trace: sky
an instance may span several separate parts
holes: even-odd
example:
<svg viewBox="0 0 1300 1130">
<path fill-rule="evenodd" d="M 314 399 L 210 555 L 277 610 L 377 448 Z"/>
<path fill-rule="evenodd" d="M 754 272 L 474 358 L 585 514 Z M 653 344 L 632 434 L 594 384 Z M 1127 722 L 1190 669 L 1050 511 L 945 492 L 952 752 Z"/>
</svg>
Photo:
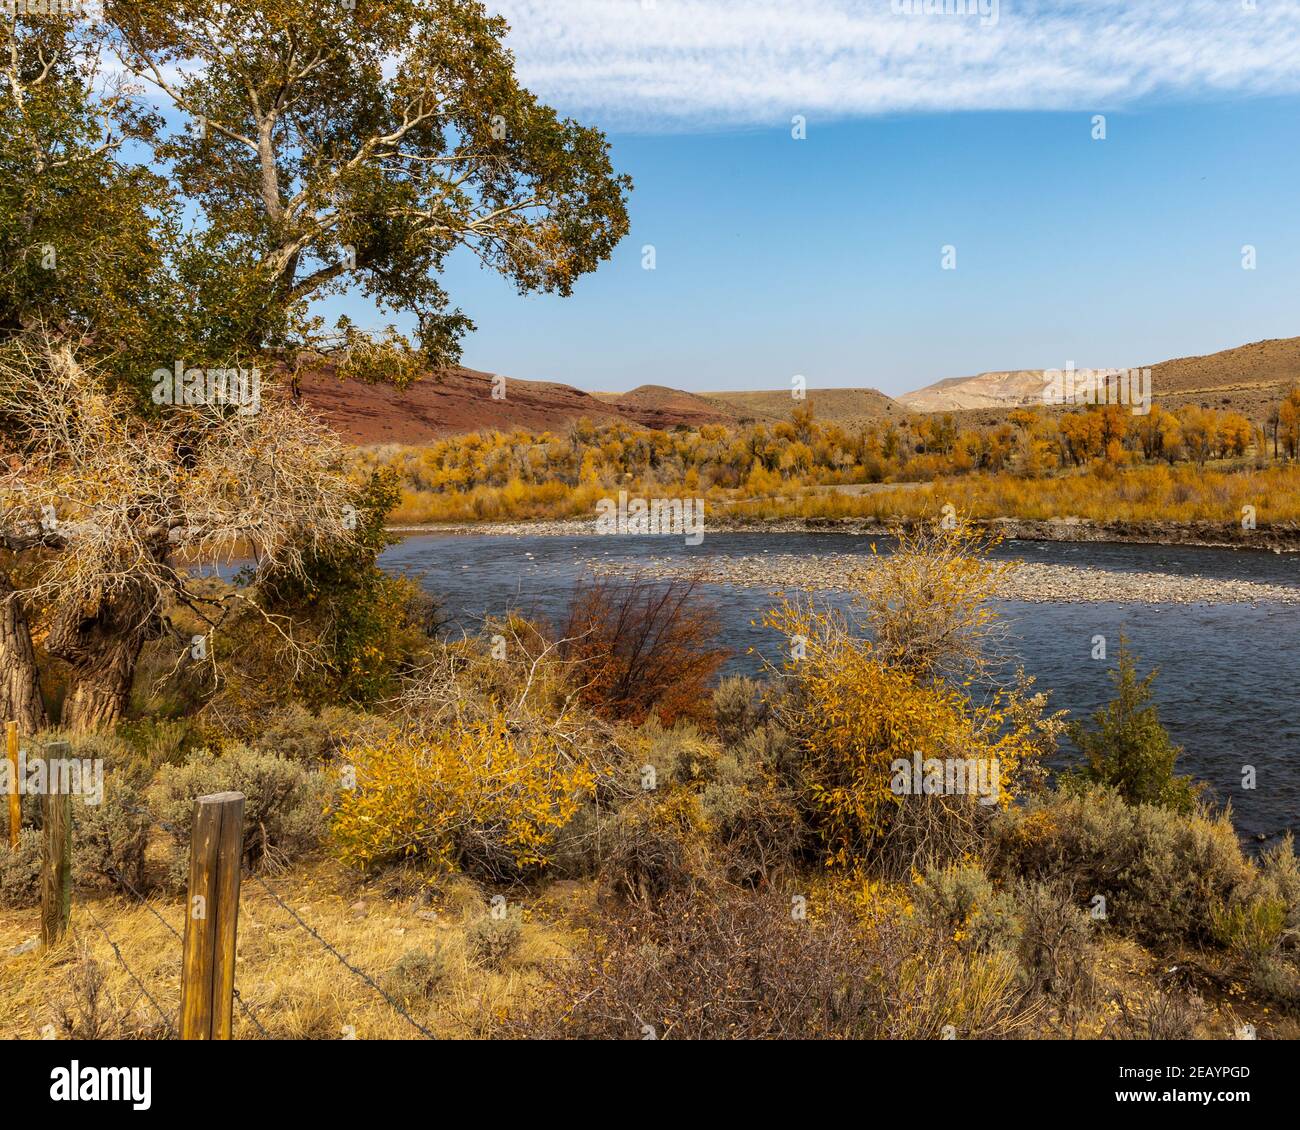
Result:
<svg viewBox="0 0 1300 1130">
<path fill-rule="evenodd" d="M 632 230 L 607 264 L 579 282 L 572 297 L 523 296 L 464 254 L 448 265 L 447 289 L 479 328 L 465 341 L 464 364 L 521 378 L 558 380 L 590 390 L 621 391 L 651 382 L 697 391 L 788 387 L 796 374 L 814 387 L 870 386 L 895 395 L 944 378 L 997 369 L 1131 366 L 1300 333 L 1300 0 L 1222 0 L 1160 4 L 1080 0 L 1068 5 L 948 0 L 948 12 L 926 12 L 926 0 L 543 0 L 497 0 L 489 5 L 508 17 L 520 76 L 539 98 L 609 133 L 615 166 L 633 177 Z"/>
</svg>

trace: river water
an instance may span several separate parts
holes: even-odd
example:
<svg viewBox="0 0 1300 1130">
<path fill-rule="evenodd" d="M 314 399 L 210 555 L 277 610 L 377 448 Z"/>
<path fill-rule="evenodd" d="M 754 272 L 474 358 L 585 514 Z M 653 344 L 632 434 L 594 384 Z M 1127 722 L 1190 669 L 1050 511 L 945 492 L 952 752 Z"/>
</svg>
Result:
<svg viewBox="0 0 1300 1130">
<path fill-rule="evenodd" d="M 1101 602 L 1063 604 L 997 601 L 1010 630 L 1009 650 L 1052 696 L 1052 705 L 1078 715 L 1095 709 L 1111 698 L 1110 670 L 1122 631 L 1141 660 L 1140 671 L 1158 666 L 1155 694 L 1163 722 L 1185 751 L 1179 769 L 1208 783 L 1216 801 L 1231 803 L 1238 831 L 1253 840 L 1272 840 L 1287 830 L 1300 831 L 1300 605 L 1177 605 Z M 439 601 L 456 626 L 475 631 L 484 617 L 513 609 L 554 622 L 563 618 L 575 583 L 587 575 L 593 559 L 633 565 L 650 557 L 869 553 L 870 538 L 834 534 L 715 534 L 695 548 L 669 537 L 413 535 L 386 551 L 381 562 L 390 571 L 416 577 Z M 1300 587 L 1300 556 L 1191 547 L 1087 543 L 1005 542 L 998 556 L 1102 569 L 1250 580 Z M 782 641 L 754 623 L 771 601 L 769 589 L 707 585 L 702 590 L 719 610 L 733 673 L 756 674 L 761 661 L 746 649 L 777 656 Z M 1106 636 L 1109 661 L 1091 659 L 1095 635 Z M 1256 767 L 1256 788 L 1242 788 L 1245 765 Z"/>
</svg>

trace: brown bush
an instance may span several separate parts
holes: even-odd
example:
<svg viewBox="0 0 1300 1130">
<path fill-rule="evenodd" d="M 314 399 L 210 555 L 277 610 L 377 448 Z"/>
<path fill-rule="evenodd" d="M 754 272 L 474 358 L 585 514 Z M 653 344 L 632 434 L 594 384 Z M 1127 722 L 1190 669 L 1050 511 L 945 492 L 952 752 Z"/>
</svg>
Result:
<svg viewBox="0 0 1300 1130">
<path fill-rule="evenodd" d="M 843 1037 L 869 1034 L 872 999 L 867 986 L 871 956 L 852 923 L 840 917 L 820 924 L 792 920 L 789 899 L 729 894 L 716 898 L 682 893 L 669 896 L 654 910 L 635 909 L 608 923 L 608 939 L 591 943 L 571 961 L 546 968 L 544 991 L 507 1022 L 508 1033 L 525 1038 L 627 1039 L 726 1039 Z"/>
<path fill-rule="evenodd" d="M 643 907 L 652 907 L 674 894 L 692 890 L 711 879 L 713 869 L 704 820 L 697 797 L 683 788 L 665 792 L 651 791 L 623 806 L 609 824 L 600 871 L 603 897 Z"/>
<path fill-rule="evenodd" d="M 712 720 L 709 683 L 727 657 L 727 650 L 716 644 L 720 623 L 715 609 L 700 598 L 698 580 L 691 578 L 661 582 L 635 578 L 628 580 L 599 579 L 578 588 L 562 633 L 561 655 L 576 666 L 574 675 L 583 703 L 600 715 L 637 724 L 654 712 L 665 726 L 685 717 L 708 725 Z"/>
<path fill-rule="evenodd" d="M 1207 1010 L 1203 1000 L 1198 996 L 1188 993 L 1158 991 L 1148 999 L 1141 1002 L 1134 1008 L 1121 996 L 1116 999 L 1120 1014 L 1109 1027 L 1107 1034 L 1115 1039 L 1165 1041 L 1203 1038 Z"/>
<path fill-rule="evenodd" d="M 995 1038 L 1018 1034 L 1032 1019 L 1016 981 L 1015 960 L 1009 955 L 963 955 L 926 933 L 919 947 L 916 926 L 899 920 L 869 929 L 839 904 L 820 905 L 805 918 L 795 918 L 789 896 L 725 888 L 705 894 L 674 893 L 653 909 L 635 908 L 612 920 L 570 960 L 544 968 L 542 989 L 504 1022 L 505 1034 L 523 1038 L 633 1039 L 754 1039 L 939 1038 L 949 1026 L 963 1038 Z"/>
<path fill-rule="evenodd" d="M 1023 978 L 1029 991 L 1050 998 L 1061 1019 L 1072 1031 L 1084 1017 L 1096 994 L 1095 953 L 1090 943 L 1092 920 L 1085 911 L 1078 908 L 1072 890 L 1042 884 L 1025 884 L 1019 892 L 1018 905 L 1022 927 L 1017 950 Z"/>
<path fill-rule="evenodd" d="M 40 880 L 43 839 L 39 830 L 24 827 L 20 835 L 19 843 L 16 849 L 10 849 L 7 840 L 0 844 L 0 908 L 19 908 L 37 905 L 40 897 Z"/>
</svg>

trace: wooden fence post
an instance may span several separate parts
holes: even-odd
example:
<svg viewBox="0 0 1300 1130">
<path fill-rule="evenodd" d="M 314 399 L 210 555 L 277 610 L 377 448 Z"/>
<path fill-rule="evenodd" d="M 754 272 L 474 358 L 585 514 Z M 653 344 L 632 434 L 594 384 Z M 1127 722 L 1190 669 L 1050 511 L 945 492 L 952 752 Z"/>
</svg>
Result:
<svg viewBox="0 0 1300 1130">
<path fill-rule="evenodd" d="M 68 742 L 50 742 L 44 751 L 46 778 L 42 803 L 44 847 L 41 881 L 41 940 L 43 948 L 50 948 L 66 934 L 71 912 L 72 827 L 71 792 L 63 787 L 70 779 L 68 774 L 60 772 L 57 763 L 71 757 L 71 748 Z"/>
<path fill-rule="evenodd" d="M 19 785 L 18 744 L 18 725 L 16 721 L 8 721 L 6 728 L 6 736 L 7 756 L 11 766 L 12 791 L 8 795 L 9 842 L 11 849 L 17 849 L 19 842 L 21 823 L 21 798 Z"/>
<path fill-rule="evenodd" d="M 181 1003 L 181 1040 L 231 1039 L 232 1027 L 236 940 L 242 854 L 244 794 L 227 792 L 197 798 L 193 815 L 188 902 L 184 936 Z"/>
</svg>

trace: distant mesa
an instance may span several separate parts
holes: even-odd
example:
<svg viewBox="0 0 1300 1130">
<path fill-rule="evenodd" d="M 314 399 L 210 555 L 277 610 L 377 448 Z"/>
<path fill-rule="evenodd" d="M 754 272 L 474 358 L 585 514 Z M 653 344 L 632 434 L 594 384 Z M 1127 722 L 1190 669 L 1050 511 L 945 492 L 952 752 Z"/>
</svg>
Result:
<svg viewBox="0 0 1300 1130">
<path fill-rule="evenodd" d="M 1044 370 L 990 371 L 973 376 L 948 378 L 899 397 L 899 402 L 912 411 L 929 413 L 979 408 L 1011 408 L 1041 402 Z"/>
<path fill-rule="evenodd" d="M 850 428 L 906 417 L 909 410 L 897 401 L 875 389 L 855 388 L 807 389 L 804 400 L 794 400 L 789 388 L 758 392 L 720 392 L 703 395 L 729 405 L 757 419 L 783 420 L 789 418 L 794 408 L 802 406 L 809 407 L 818 420 Z"/>
<path fill-rule="evenodd" d="M 1229 407 L 1255 419 L 1285 390 L 1300 380 L 1300 337 L 1260 341 L 1205 355 L 1169 360 L 1157 363 L 1141 362 L 1131 367 L 1151 369 L 1153 397 L 1170 410 L 1191 403 L 1217 408 Z M 943 412 L 988 409 L 1004 410 L 1042 404 L 1043 369 L 986 372 L 973 376 L 948 378 L 898 397 L 898 402 L 914 412 Z"/>
</svg>

